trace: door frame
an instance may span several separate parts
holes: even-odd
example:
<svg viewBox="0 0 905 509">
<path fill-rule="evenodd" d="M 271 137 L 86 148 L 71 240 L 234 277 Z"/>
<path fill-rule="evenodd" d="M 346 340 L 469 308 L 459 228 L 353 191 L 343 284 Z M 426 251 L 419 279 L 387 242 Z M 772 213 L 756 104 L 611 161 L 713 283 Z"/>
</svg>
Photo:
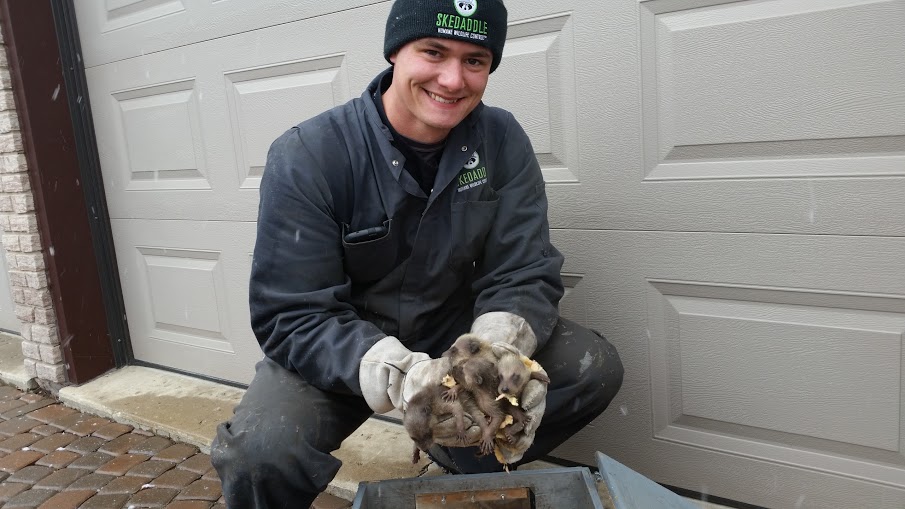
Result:
<svg viewBox="0 0 905 509">
<path fill-rule="evenodd" d="M 43 252 L 69 383 L 82 384 L 110 370 L 132 363 L 133 358 L 108 213 L 76 22 L 72 0 L 33 1 L 29 0 L 0 0 L 0 8 L 16 105 L 34 200 L 40 237 L 45 248 Z M 48 101 L 48 94 L 61 84 L 65 101 Z M 46 246 L 53 246 L 54 255 L 48 256 Z"/>
</svg>

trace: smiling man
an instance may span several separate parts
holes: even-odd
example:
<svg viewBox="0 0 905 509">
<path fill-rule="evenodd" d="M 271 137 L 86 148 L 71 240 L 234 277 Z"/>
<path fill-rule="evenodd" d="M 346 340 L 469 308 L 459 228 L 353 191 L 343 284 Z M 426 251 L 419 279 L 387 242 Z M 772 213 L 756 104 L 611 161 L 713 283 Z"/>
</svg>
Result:
<svg viewBox="0 0 905 509">
<path fill-rule="evenodd" d="M 520 403 L 530 419 L 511 443 L 497 443 L 495 454 L 478 455 L 483 415 L 466 415 L 466 438 L 460 439 L 450 416 L 438 416 L 429 456 L 451 473 L 493 472 L 543 457 L 603 412 L 621 387 L 623 369 L 616 350 L 601 335 L 558 316 L 563 256 L 550 243 L 544 180 L 527 134 L 510 113 L 481 103 L 489 77 L 502 60 L 508 14 L 501 0 L 396 0 L 386 24 L 384 54 L 391 66 L 372 81 L 362 96 L 293 127 L 271 144 L 261 185 L 258 227 L 250 284 L 251 325 L 265 355 L 232 419 L 219 427 L 211 452 L 229 508 L 307 506 L 335 475 L 342 463 L 330 454 L 372 414 L 406 409 L 411 396 L 426 387 L 439 385 L 449 366 L 441 356 L 461 334 L 471 333 L 488 352 L 517 352 L 539 361 L 551 381 L 548 386 L 534 379 L 525 387 Z"/>
</svg>

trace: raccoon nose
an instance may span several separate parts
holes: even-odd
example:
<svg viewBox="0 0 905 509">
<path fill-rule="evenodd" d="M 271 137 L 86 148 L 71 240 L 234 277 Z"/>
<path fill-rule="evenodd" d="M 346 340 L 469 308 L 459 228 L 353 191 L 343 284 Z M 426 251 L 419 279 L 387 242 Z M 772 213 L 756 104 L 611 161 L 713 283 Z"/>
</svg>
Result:
<svg viewBox="0 0 905 509">
<path fill-rule="evenodd" d="M 502 393 L 508 393 L 509 391 L 509 390 L 508 386 L 505 385 L 501 385 L 499 388 L 499 392 Z"/>
</svg>

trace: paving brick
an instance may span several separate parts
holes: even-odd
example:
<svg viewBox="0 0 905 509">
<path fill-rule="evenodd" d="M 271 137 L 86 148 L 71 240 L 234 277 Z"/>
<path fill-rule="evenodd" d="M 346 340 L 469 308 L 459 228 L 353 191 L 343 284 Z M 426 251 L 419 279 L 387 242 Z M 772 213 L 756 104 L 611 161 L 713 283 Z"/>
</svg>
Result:
<svg viewBox="0 0 905 509">
<path fill-rule="evenodd" d="M 75 410 L 64 406 L 60 404 L 50 405 L 32 412 L 28 416 L 31 418 L 47 424 L 54 422 L 68 415 L 79 413 Z"/>
<path fill-rule="evenodd" d="M 8 483 L 0 484 L 0 507 L 2 507 L 5 502 L 22 492 L 30 488 L 31 486 L 26 484 Z"/>
<path fill-rule="evenodd" d="M 112 456 L 99 452 L 86 453 L 82 458 L 75 461 L 68 466 L 71 468 L 76 468 L 92 470 L 92 471 L 105 464 L 111 460 Z"/>
<path fill-rule="evenodd" d="M 5 436 L 7 437 L 27 432 L 35 427 L 40 425 L 41 423 L 32 419 L 24 417 L 20 417 L 8 420 L 6 422 L 0 423 L 0 436 Z"/>
<path fill-rule="evenodd" d="M 9 476 L 10 474 L 6 472 L 0 471 L 0 483 L 1 483 L 6 480 Z"/>
<path fill-rule="evenodd" d="M 29 404 L 37 402 L 43 400 L 44 396 L 40 394 L 34 393 L 23 393 L 19 398 Z"/>
<path fill-rule="evenodd" d="M 67 491 L 74 490 L 93 490 L 98 491 L 112 480 L 115 478 L 113 476 L 94 473 L 88 473 L 88 474 L 80 478 L 64 489 Z"/>
<path fill-rule="evenodd" d="M 172 441 L 164 437 L 157 436 L 153 436 L 134 446 L 129 452 L 134 453 L 154 455 L 159 453 L 172 445 Z"/>
<path fill-rule="evenodd" d="M 21 469 L 11 475 L 8 479 L 9 482 L 23 483 L 26 484 L 33 485 L 53 473 L 53 469 L 43 466 L 32 465 Z"/>
<path fill-rule="evenodd" d="M 47 436 L 58 433 L 61 431 L 52 425 L 43 424 L 36 427 L 31 430 L 31 433 L 37 434 L 43 436 Z"/>
<path fill-rule="evenodd" d="M 44 489 L 50 489 L 60 491 L 66 488 L 82 477 L 88 474 L 88 470 L 64 468 L 55 472 L 36 483 L 34 487 Z"/>
<path fill-rule="evenodd" d="M 70 451 L 63 450 L 61 451 L 55 451 L 45 456 L 36 462 L 36 464 L 57 469 L 65 468 L 69 464 L 82 457 L 80 454 Z"/>
<path fill-rule="evenodd" d="M 5 472 L 12 473 L 33 464 L 41 458 L 44 455 L 38 451 L 19 451 L 13 452 L 6 456 L 0 459 L 0 470 Z"/>
<path fill-rule="evenodd" d="M 73 424 L 65 428 L 65 431 L 81 436 L 86 436 L 91 434 L 101 427 L 111 422 L 107 419 L 90 416 L 85 416 L 85 418 L 79 420 Z"/>
<path fill-rule="evenodd" d="M 181 489 L 187 486 L 193 482 L 199 479 L 199 474 L 185 470 L 174 469 L 166 472 L 149 483 L 155 487 Z"/>
<path fill-rule="evenodd" d="M 144 479 L 135 477 L 123 476 L 114 479 L 97 492 L 101 494 L 126 494 L 131 495 L 139 491 L 146 483 Z"/>
<path fill-rule="evenodd" d="M 22 416 L 30 413 L 35 410 L 40 409 L 55 403 L 55 400 L 49 399 L 41 399 L 37 401 L 8 411 L 1 414 L 2 417 L 9 419 Z"/>
<path fill-rule="evenodd" d="M 76 424 L 79 422 L 93 417 L 79 412 L 73 414 L 69 414 L 58 419 L 49 424 L 63 430 Z"/>
<path fill-rule="evenodd" d="M 27 403 L 19 399 L 10 399 L 6 400 L 0 401 L 0 416 L 4 412 L 27 405 Z"/>
<path fill-rule="evenodd" d="M 131 448 L 147 439 L 146 437 L 129 433 L 118 437 L 101 446 L 98 450 L 109 454 L 118 455 L 127 453 Z"/>
<path fill-rule="evenodd" d="M 80 491 L 70 491 L 58 493 L 39 506 L 38 509 L 76 509 L 84 502 L 96 494 L 93 490 L 82 490 Z"/>
<path fill-rule="evenodd" d="M 126 502 L 129 498 L 129 494 L 111 494 L 109 495 L 96 495 L 88 500 L 80 506 L 80 509 L 104 509 L 119 508 L 123 507 Z"/>
<path fill-rule="evenodd" d="M 59 448 L 63 448 L 65 447 L 79 437 L 69 433 L 56 433 L 40 440 L 31 445 L 30 448 L 41 452 L 48 453 L 55 451 Z"/>
<path fill-rule="evenodd" d="M 202 475 L 204 474 L 213 468 L 211 462 L 209 455 L 201 453 L 202 454 L 197 454 L 181 463 L 177 466 L 178 468 L 195 472 Z"/>
<path fill-rule="evenodd" d="M 227 509 L 225 503 L 218 503 L 211 507 L 211 509 Z"/>
<path fill-rule="evenodd" d="M 33 433 L 25 433 L 21 434 L 18 434 L 0 442 L 0 451 L 7 453 L 20 450 L 24 447 L 29 446 L 33 443 L 41 439 L 41 436 Z"/>
<path fill-rule="evenodd" d="M 163 508 L 178 494 L 178 490 L 162 488 L 150 488 L 138 492 L 128 501 L 128 505 L 137 508 Z"/>
<path fill-rule="evenodd" d="M 112 459 L 107 463 L 96 469 L 97 473 L 119 476 L 124 474 L 136 465 L 147 460 L 150 457 L 146 455 L 128 454 L 123 454 Z"/>
<path fill-rule="evenodd" d="M 32 509 L 39 506 L 50 498 L 57 494 L 57 492 L 50 490 L 45 490 L 29 489 L 13 497 L 4 505 L 4 509 L 23 509 L 27 508 Z"/>
<path fill-rule="evenodd" d="M 219 482 L 199 480 L 193 483 L 184 489 L 177 495 L 177 499 L 182 500 L 203 500 L 213 502 L 217 501 L 221 495 L 221 486 Z"/>
<path fill-rule="evenodd" d="M 195 500 L 178 500 L 173 502 L 166 506 L 166 509 L 211 509 L 211 504 L 210 502 Z"/>
<path fill-rule="evenodd" d="M 162 451 L 155 456 L 154 459 L 169 461 L 176 463 L 180 463 L 193 456 L 198 452 L 197 447 L 186 444 L 175 444 Z"/>
<path fill-rule="evenodd" d="M 88 436 L 84 437 L 80 437 L 66 446 L 66 449 L 83 454 L 97 451 L 106 441 L 98 437 Z"/>
<path fill-rule="evenodd" d="M 0 387 L 0 400 L 18 399 L 24 394 L 13 387 L 9 386 Z"/>
<path fill-rule="evenodd" d="M 220 482 L 220 479 L 218 474 L 216 470 L 215 469 L 210 469 L 207 473 L 206 472 L 202 478 L 206 480 L 212 480 Z"/>
<path fill-rule="evenodd" d="M 96 430 L 92 435 L 108 440 L 112 440 L 116 438 L 132 431 L 133 427 L 128 425 L 113 422 Z"/>
<path fill-rule="evenodd" d="M 147 430 L 144 430 L 139 428 L 136 428 L 131 432 L 149 437 L 154 436 L 154 433 Z"/>
<path fill-rule="evenodd" d="M 126 475 L 138 477 L 145 479 L 147 481 L 158 477 L 175 466 L 173 463 L 159 460 L 150 460 L 137 465 L 128 471 Z"/>
<path fill-rule="evenodd" d="M 352 503 L 348 501 L 326 493 L 321 493 L 314 501 L 309 509 L 347 509 L 352 507 Z"/>
</svg>

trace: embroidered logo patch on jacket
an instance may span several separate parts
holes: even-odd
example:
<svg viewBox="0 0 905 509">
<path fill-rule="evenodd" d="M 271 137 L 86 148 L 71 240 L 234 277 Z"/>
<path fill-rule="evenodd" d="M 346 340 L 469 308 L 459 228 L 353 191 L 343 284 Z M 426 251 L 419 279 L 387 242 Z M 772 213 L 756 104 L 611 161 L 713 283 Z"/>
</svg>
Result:
<svg viewBox="0 0 905 509">
<path fill-rule="evenodd" d="M 481 166 L 481 159 L 478 152 L 474 152 L 471 157 L 466 163 L 457 178 L 457 192 L 462 192 L 487 183 L 487 171 L 485 166 Z"/>
</svg>

